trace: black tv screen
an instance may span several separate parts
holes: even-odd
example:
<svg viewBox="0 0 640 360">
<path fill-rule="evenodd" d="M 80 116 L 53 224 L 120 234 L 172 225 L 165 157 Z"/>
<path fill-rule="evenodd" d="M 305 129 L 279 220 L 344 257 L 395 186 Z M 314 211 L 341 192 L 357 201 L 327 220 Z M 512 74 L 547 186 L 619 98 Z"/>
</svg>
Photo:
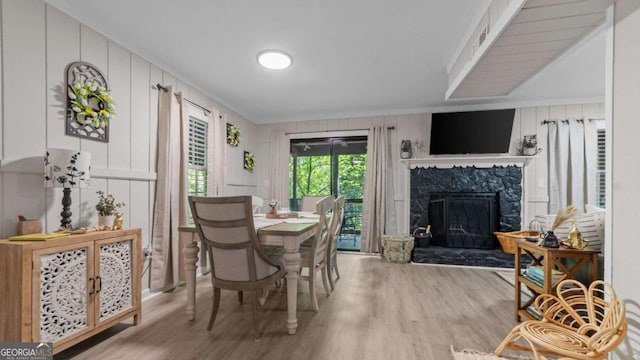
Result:
<svg viewBox="0 0 640 360">
<path fill-rule="evenodd" d="M 515 109 L 443 113 L 432 113 L 432 120 L 430 150 L 430 155 L 449 154 L 487 154 L 508 153 L 514 117 Z"/>
</svg>

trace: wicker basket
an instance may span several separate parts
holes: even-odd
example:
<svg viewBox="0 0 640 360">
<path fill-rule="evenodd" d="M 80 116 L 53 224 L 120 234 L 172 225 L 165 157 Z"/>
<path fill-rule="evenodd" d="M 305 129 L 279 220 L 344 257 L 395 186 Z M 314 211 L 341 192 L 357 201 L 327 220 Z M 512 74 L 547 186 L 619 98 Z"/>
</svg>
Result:
<svg viewBox="0 0 640 360">
<path fill-rule="evenodd" d="M 540 231 L 534 230 L 521 230 L 523 231 L 505 232 L 494 232 L 499 241 L 502 248 L 505 253 L 514 254 L 515 252 L 515 239 L 523 239 L 529 237 L 538 238 L 540 235 Z"/>
</svg>

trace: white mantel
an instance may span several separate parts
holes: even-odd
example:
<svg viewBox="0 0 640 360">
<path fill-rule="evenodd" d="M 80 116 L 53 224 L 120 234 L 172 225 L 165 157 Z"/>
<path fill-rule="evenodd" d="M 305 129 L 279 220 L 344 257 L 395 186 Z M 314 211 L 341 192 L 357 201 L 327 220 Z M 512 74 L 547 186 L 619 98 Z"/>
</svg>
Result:
<svg viewBox="0 0 640 360">
<path fill-rule="evenodd" d="M 521 211 L 521 225 L 522 227 L 529 211 L 525 205 L 527 202 L 526 181 L 527 177 L 525 173 L 527 165 L 537 156 L 523 156 L 504 154 L 494 154 L 490 155 L 432 155 L 425 158 L 405 159 L 400 160 L 400 163 L 405 165 L 407 169 L 407 173 L 405 177 L 405 199 L 407 199 L 405 209 L 405 214 L 406 224 L 399 224 L 398 230 L 402 233 L 409 233 L 409 226 L 408 221 L 410 218 L 409 214 L 410 200 L 410 170 L 417 168 L 426 168 L 430 167 L 443 168 L 451 168 L 455 166 L 466 167 L 486 168 L 496 166 L 516 166 L 522 168 L 522 188 Z"/>
<path fill-rule="evenodd" d="M 506 154 L 504 155 L 449 155 L 443 156 L 435 155 L 424 158 L 408 159 L 401 160 L 401 163 L 405 164 L 410 170 L 418 167 L 426 167 L 449 168 L 456 166 L 460 166 L 491 167 L 495 165 L 502 166 L 511 166 L 526 167 L 535 156 L 519 156 Z"/>
</svg>

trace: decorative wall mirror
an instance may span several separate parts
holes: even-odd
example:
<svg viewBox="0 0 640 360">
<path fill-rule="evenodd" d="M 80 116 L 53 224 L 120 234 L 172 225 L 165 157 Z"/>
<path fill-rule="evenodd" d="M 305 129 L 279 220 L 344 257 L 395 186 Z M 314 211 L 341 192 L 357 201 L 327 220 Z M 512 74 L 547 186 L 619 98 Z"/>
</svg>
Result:
<svg viewBox="0 0 640 360">
<path fill-rule="evenodd" d="M 115 113 L 115 108 L 105 76 L 94 66 L 85 62 L 73 62 L 67 67 L 66 74 L 67 103 L 66 116 L 66 134 L 103 142 L 109 142 L 109 121 Z"/>
</svg>

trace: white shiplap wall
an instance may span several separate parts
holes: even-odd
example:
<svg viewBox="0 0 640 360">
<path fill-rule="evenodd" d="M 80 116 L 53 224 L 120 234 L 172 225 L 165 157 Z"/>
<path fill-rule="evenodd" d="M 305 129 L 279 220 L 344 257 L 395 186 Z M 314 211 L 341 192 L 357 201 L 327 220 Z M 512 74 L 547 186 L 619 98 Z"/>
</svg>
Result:
<svg viewBox="0 0 640 360">
<path fill-rule="evenodd" d="M 255 194 L 255 174 L 242 170 L 242 150 L 255 151 L 256 126 L 241 116 L 168 73 L 40 0 L 0 1 L 2 19 L 0 30 L 2 63 L 0 95 L 1 124 L 0 129 L 0 199 L 0 238 L 16 234 L 17 214 L 41 220 L 47 231 L 57 230 L 60 219 L 62 191 L 58 189 L 44 189 L 42 177 L 42 158 L 46 148 L 80 149 L 92 153 L 92 179 L 90 189 L 72 189 L 73 225 L 78 226 L 90 226 L 98 223 L 94 206 L 97 198 L 96 191 L 103 190 L 114 195 L 116 199 L 126 203 L 124 225 L 142 229 L 143 247 L 149 243 L 155 192 L 157 128 L 157 91 L 150 87 L 157 83 L 173 86 L 175 90 L 183 92 L 186 98 L 208 108 L 216 107 L 233 123 L 241 127 L 243 137 L 240 147 L 229 151 L 228 179 L 234 184 L 227 189 L 238 194 Z M 86 61 L 98 67 L 107 78 L 117 109 L 117 115 L 110 123 L 109 143 L 103 143 L 65 135 L 65 108 L 66 104 L 65 71 L 68 64 L 75 61 Z"/>
<path fill-rule="evenodd" d="M 367 129 L 374 125 L 395 126 L 395 130 L 391 132 L 391 148 L 394 179 L 394 197 L 398 229 L 403 229 L 403 224 L 408 224 L 405 214 L 405 207 L 408 206 L 405 189 L 407 170 L 400 162 L 399 148 L 401 140 L 410 139 L 413 144 L 422 146 L 423 151 L 414 151 L 414 158 L 422 158 L 428 156 L 430 144 L 431 113 L 420 114 L 321 120 L 273 124 L 260 126 L 260 131 L 265 135 L 259 139 L 260 154 L 270 155 L 270 135 L 275 131 L 283 131 L 292 134 L 311 131 L 324 132 L 359 129 Z M 603 104 L 579 104 L 577 105 L 560 105 L 520 108 L 516 109 L 512 137 L 511 153 L 515 155 L 515 140 L 521 139 L 523 135 L 537 134 L 539 147 L 543 147 L 543 152 L 529 164 L 525 175 L 527 207 L 527 219 L 522 219 L 525 226 L 538 214 L 547 214 L 548 202 L 548 194 L 547 125 L 542 124 L 543 120 L 574 118 L 602 118 L 604 114 Z M 257 195 L 265 198 L 269 197 L 269 181 L 265 180 L 257 186 Z M 269 165 L 258 172 L 258 179 L 270 179 Z"/>
</svg>

